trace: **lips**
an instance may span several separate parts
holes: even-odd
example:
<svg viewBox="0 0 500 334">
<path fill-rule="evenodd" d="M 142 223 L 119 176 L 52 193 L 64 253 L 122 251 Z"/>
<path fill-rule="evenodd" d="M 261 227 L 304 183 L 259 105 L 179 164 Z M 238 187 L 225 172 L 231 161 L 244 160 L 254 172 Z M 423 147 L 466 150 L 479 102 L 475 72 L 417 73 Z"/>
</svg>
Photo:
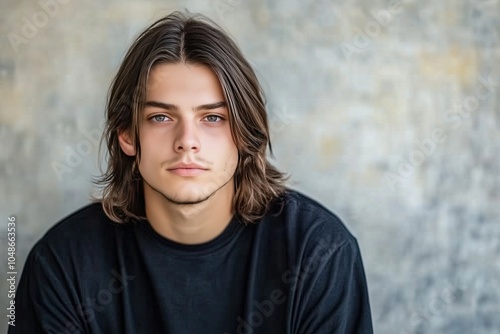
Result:
<svg viewBox="0 0 500 334">
<path fill-rule="evenodd" d="M 172 166 L 171 168 L 168 168 L 169 171 L 177 175 L 182 176 L 195 176 L 200 174 L 206 171 L 208 169 L 203 166 L 193 163 L 188 163 L 182 162 Z"/>
<path fill-rule="evenodd" d="M 187 169 L 194 169 L 204 170 L 208 169 L 200 165 L 193 163 L 186 163 L 182 162 L 177 164 L 176 164 L 168 169 L 168 170 Z"/>
</svg>

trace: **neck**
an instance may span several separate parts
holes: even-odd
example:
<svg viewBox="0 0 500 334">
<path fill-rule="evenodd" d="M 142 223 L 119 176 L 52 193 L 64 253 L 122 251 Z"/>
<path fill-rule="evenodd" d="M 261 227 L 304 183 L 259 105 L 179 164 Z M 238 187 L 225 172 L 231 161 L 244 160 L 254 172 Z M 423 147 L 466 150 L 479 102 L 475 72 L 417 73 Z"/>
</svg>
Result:
<svg viewBox="0 0 500 334">
<path fill-rule="evenodd" d="M 194 204 L 178 204 L 174 203 L 144 182 L 144 195 L 146 216 L 152 227 L 155 231 L 166 238 L 179 243 L 186 244 L 197 244 L 207 242 L 213 239 L 223 232 L 230 222 L 233 216 L 232 203 L 234 195 L 234 183 L 229 181 L 226 185 L 216 191 L 207 199 L 201 202 Z"/>
</svg>

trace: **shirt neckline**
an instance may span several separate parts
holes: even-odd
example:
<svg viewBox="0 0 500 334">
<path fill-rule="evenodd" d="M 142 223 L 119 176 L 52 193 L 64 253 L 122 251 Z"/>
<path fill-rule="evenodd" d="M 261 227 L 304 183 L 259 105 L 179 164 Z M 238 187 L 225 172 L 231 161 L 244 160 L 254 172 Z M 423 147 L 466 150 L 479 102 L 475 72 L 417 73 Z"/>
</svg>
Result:
<svg viewBox="0 0 500 334">
<path fill-rule="evenodd" d="M 189 255 L 198 255 L 206 253 L 211 253 L 222 247 L 232 240 L 237 237 L 237 234 L 241 233 L 245 226 L 234 214 L 229 223 L 221 233 L 213 239 L 199 244 L 183 244 L 167 238 L 160 234 L 153 228 L 148 220 L 141 220 L 140 225 L 146 232 L 148 236 L 161 244 L 165 247 L 171 249 L 174 253 Z"/>
</svg>

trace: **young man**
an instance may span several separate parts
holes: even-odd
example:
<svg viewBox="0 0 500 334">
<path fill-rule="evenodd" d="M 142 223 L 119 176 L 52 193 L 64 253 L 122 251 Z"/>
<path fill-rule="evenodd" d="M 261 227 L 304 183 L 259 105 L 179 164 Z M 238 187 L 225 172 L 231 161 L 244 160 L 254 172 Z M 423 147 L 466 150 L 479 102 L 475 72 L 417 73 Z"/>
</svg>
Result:
<svg viewBox="0 0 500 334">
<path fill-rule="evenodd" d="M 357 242 L 335 215 L 313 200 L 285 187 L 286 177 L 266 160 L 266 150 L 271 148 L 267 118 L 262 91 L 254 72 L 232 40 L 217 26 L 206 18 L 176 12 L 154 23 L 139 36 L 126 55 L 109 92 L 105 135 L 109 154 L 108 169 L 99 182 L 104 186 L 102 199 L 68 216 L 49 230 L 30 252 L 19 285 L 16 298 L 16 327 L 9 327 L 9 333 L 243 333 L 372 333 L 369 302 L 363 266 Z"/>
</svg>

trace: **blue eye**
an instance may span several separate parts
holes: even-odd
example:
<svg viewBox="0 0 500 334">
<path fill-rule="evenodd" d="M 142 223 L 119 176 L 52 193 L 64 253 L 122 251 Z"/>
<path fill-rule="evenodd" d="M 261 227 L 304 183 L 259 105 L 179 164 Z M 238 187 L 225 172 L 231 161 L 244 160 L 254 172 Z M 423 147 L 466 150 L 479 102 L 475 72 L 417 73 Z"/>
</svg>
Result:
<svg viewBox="0 0 500 334">
<path fill-rule="evenodd" d="M 205 117 L 209 123 L 210 122 L 213 123 L 218 122 L 223 120 L 222 117 L 215 115 L 210 115 Z"/>
<path fill-rule="evenodd" d="M 166 121 L 168 118 L 167 116 L 163 115 L 157 115 L 153 116 L 149 119 L 155 122 L 161 123 Z"/>
</svg>

